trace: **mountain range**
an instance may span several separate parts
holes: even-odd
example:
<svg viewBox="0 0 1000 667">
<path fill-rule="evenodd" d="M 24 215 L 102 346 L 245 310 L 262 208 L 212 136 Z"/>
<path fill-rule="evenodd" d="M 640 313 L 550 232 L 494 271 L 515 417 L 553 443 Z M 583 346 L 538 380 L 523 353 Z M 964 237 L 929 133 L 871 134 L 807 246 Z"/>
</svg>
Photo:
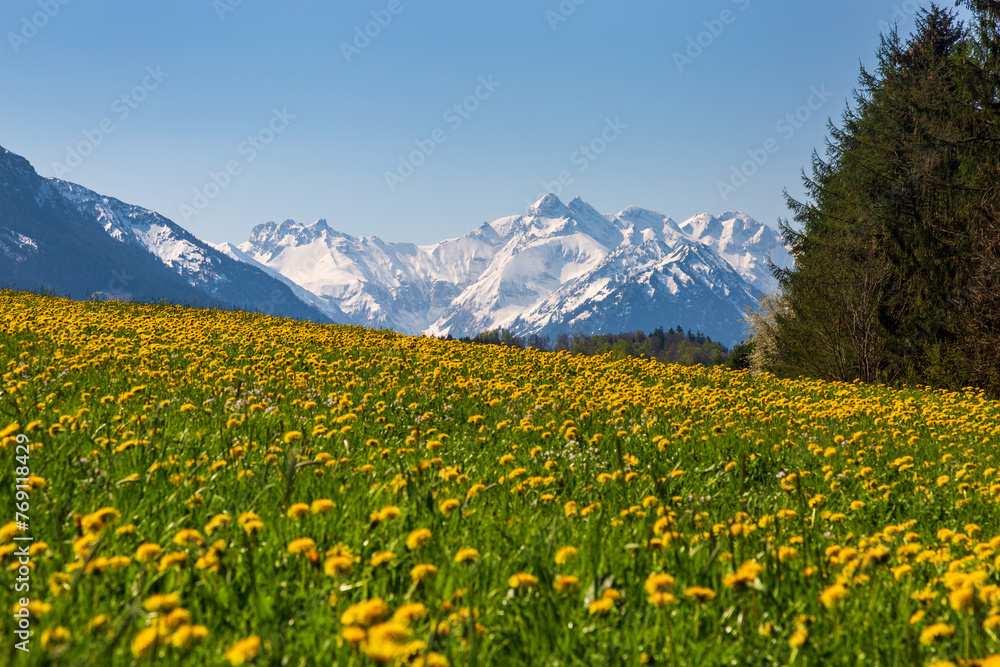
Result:
<svg viewBox="0 0 1000 667">
<path fill-rule="evenodd" d="M 245 243 L 211 246 L 159 214 L 57 179 L 41 178 L 26 160 L 0 147 L 0 286 L 49 289 L 78 299 L 100 292 L 107 298 L 170 301 L 216 307 L 236 307 L 314 321 L 393 329 L 404 333 L 462 337 L 501 327 L 521 336 L 633 331 L 680 324 L 730 346 L 744 337 L 743 310 L 776 285 L 767 263 L 790 267 L 792 259 L 776 232 L 742 213 L 696 216 L 680 224 L 657 212 L 630 206 L 616 215 L 603 215 L 578 197 L 566 204 L 550 193 L 523 214 L 484 223 L 463 236 L 431 245 L 386 242 L 376 237 L 355 237 L 334 230 L 325 220 L 303 225 L 290 220 L 257 225 Z"/>
</svg>

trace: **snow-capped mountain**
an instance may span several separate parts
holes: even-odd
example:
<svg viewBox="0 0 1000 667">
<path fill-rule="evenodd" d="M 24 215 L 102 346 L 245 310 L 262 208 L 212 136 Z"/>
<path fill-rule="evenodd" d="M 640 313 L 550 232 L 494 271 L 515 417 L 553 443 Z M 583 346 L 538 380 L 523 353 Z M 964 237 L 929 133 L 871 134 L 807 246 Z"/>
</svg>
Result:
<svg viewBox="0 0 1000 667">
<path fill-rule="evenodd" d="M 155 212 L 134 206 L 65 181 L 41 178 L 26 160 L 0 147 L 0 284 L 6 287 L 51 289 L 78 298 L 99 292 L 116 299 L 150 301 L 164 299 L 177 303 L 192 303 L 216 307 L 234 307 L 324 322 L 335 320 L 333 308 L 320 311 L 297 297 L 296 290 L 267 271 L 226 255 Z"/>
<path fill-rule="evenodd" d="M 261 265 L 271 268 L 316 296 L 320 307 L 331 317 L 343 312 L 353 322 L 371 327 L 389 328 L 408 333 L 420 333 L 449 307 L 455 298 L 489 266 L 502 240 L 492 227 L 484 225 L 462 237 L 430 246 L 385 242 L 375 237 L 357 238 L 333 231 L 323 219 L 307 226 L 288 221 L 254 227 L 250 240 L 236 249 Z"/>
<path fill-rule="evenodd" d="M 485 224 L 462 237 L 427 246 L 386 242 L 374 237 L 354 237 L 334 231 L 323 219 L 308 226 L 289 221 L 259 225 L 238 249 L 240 255 L 277 272 L 319 298 L 315 305 L 332 316 L 339 312 L 358 324 L 432 335 L 466 336 L 503 326 L 518 334 L 598 333 L 643 330 L 680 323 L 730 345 L 744 337 L 743 309 L 775 285 L 766 263 L 788 266 L 792 259 L 774 231 L 742 213 L 697 216 L 680 225 L 657 212 L 631 207 L 615 215 L 602 215 L 578 197 L 566 205 L 551 193 L 532 206 L 526 215 L 511 216 Z"/>
<path fill-rule="evenodd" d="M 717 218 L 707 214 L 695 216 L 682 224 L 681 228 L 688 237 L 712 248 L 742 275 L 746 280 L 759 289 L 766 292 L 776 290 L 777 284 L 768 266 L 769 261 L 781 268 L 792 268 L 792 258 L 777 232 L 742 213 L 727 212 Z"/>
<path fill-rule="evenodd" d="M 631 206 L 615 215 L 603 215 L 579 198 L 565 204 L 550 193 L 523 214 L 485 223 L 463 236 L 431 245 L 386 242 L 376 237 L 354 237 L 335 231 L 323 219 L 305 226 L 289 220 L 255 226 L 247 243 L 208 245 L 163 216 L 61 180 L 41 178 L 25 159 L 0 148 L 0 287 L 47 288 L 78 298 L 97 291 L 114 298 L 234 307 L 312 320 L 392 329 L 411 334 L 470 336 L 503 326 L 517 335 L 575 333 L 618 333 L 681 324 L 730 345 L 744 338 L 743 310 L 776 285 L 767 262 L 787 268 L 793 260 L 774 231 L 742 213 L 700 215 L 679 224 L 657 212 Z"/>
</svg>

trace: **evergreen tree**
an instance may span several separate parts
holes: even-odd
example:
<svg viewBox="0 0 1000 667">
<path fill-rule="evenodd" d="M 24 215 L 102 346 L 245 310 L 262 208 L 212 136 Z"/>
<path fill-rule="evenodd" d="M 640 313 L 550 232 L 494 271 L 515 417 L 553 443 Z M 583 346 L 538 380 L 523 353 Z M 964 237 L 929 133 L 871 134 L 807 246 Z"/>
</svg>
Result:
<svg viewBox="0 0 1000 667">
<path fill-rule="evenodd" d="M 900 379 L 956 387 L 974 383 L 991 384 L 990 369 L 996 370 L 996 343 L 997 269 L 997 53 L 997 1 L 968 0 L 979 21 L 974 40 L 952 12 L 933 5 L 919 14 L 914 35 L 904 43 L 895 32 L 883 36 L 874 72 L 862 70 L 853 105 L 844 112 L 841 128 L 831 124 L 825 159 L 814 152 L 811 177 L 804 177 L 808 200 L 800 203 L 785 194 L 800 231 L 784 221 L 781 226 L 797 260 L 793 270 L 775 271 L 782 288 L 782 307 L 774 309 L 776 335 L 770 343 L 773 370 L 790 374 L 804 373 L 840 380 Z"/>
</svg>

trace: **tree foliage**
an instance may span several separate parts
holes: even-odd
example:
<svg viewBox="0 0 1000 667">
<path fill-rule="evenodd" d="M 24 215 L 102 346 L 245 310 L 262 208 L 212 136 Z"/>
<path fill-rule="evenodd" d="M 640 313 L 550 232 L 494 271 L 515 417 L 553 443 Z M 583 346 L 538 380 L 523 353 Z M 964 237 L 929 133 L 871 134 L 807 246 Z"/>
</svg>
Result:
<svg viewBox="0 0 1000 667">
<path fill-rule="evenodd" d="M 501 345 L 557 352 L 562 351 L 589 356 L 610 354 L 615 358 L 637 357 L 690 366 L 698 365 L 711 366 L 724 364 L 733 365 L 735 358 L 726 347 L 699 332 L 695 333 L 689 330 L 685 333 L 681 326 L 666 331 L 661 327 L 648 334 L 641 331 L 612 334 L 600 334 L 590 335 L 561 333 L 554 342 L 547 336 L 532 335 L 525 338 L 513 335 L 510 331 L 502 328 L 483 332 L 474 337 L 460 338 L 465 342 L 493 345 Z M 744 356 L 748 353 L 738 346 L 739 353 Z M 737 368 L 748 368 L 747 364 Z"/>
<path fill-rule="evenodd" d="M 785 195 L 798 228 L 784 220 L 781 230 L 793 248 L 795 268 L 776 272 L 782 289 L 779 302 L 760 314 L 772 335 L 756 351 L 766 369 L 785 374 L 808 374 L 835 380 L 902 381 L 955 388 L 974 385 L 1000 390 L 1000 267 L 998 263 L 1000 158 L 1000 40 L 998 34 L 999 1 L 967 0 L 974 17 L 971 27 L 963 24 L 952 11 L 933 5 L 920 13 L 914 34 L 904 41 L 895 31 L 883 36 L 874 71 L 862 69 L 853 104 L 845 110 L 840 127 L 831 124 L 825 154 L 813 153 L 811 176 L 803 176 L 808 198 L 803 203 Z"/>
</svg>

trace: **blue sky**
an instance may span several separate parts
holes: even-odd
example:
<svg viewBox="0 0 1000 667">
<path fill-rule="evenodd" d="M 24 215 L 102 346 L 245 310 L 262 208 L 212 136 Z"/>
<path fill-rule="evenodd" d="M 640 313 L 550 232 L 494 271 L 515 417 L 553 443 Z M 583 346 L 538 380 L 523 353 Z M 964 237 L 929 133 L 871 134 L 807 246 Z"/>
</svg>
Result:
<svg viewBox="0 0 1000 667">
<path fill-rule="evenodd" d="M 336 3 L 314 0 L 185 0 L 159 3 L 98 0 L 5 0 L 0 7 L 0 129 L 0 145 L 28 158 L 43 176 L 58 176 L 112 196 L 159 211 L 210 242 L 244 242 L 254 224 L 290 218 L 306 223 L 322 217 L 341 232 L 423 244 L 463 234 L 483 222 L 521 212 L 547 190 L 559 190 L 564 201 L 578 195 L 608 214 L 635 203 L 681 220 L 701 212 L 743 211 L 772 226 L 785 214 L 782 188 L 800 193 L 800 171 L 825 139 L 827 117 L 839 119 L 863 63 L 872 64 L 881 26 L 898 19 L 902 33 L 913 28 L 913 0 L 843 0 L 837 3 L 743 0 L 668 2 L 645 0 L 509 0 L 472 3 L 449 0 L 382 0 Z"/>
</svg>

